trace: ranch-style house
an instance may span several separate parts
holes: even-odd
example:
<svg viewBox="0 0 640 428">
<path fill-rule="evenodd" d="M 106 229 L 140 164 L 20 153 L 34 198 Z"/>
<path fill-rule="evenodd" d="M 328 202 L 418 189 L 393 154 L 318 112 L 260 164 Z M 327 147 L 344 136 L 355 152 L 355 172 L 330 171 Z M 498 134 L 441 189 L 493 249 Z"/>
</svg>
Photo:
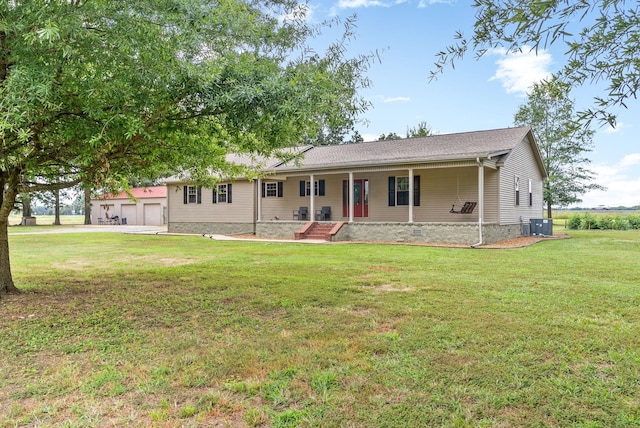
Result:
<svg viewBox="0 0 640 428">
<path fill-rule="evenodd" d="M 168 181 L 168 231 L 178 233 L 219 234 L 254 234 L 258 237 L 300 239 L 311 238 L 340 241 L 438 242 L 471 245 L 487 244 L 527 234 L 530 219 L 543 217 L 543 182 L 547 177 L 542 158 L 529 126 L 342 145 L 298 147 L 302 157 L 299 163 L 275 161 L 264 165 L 260 179 L 236 178 L 232 181 L 221 181 L 211 190 L 173 178 Z"/>
</svg>

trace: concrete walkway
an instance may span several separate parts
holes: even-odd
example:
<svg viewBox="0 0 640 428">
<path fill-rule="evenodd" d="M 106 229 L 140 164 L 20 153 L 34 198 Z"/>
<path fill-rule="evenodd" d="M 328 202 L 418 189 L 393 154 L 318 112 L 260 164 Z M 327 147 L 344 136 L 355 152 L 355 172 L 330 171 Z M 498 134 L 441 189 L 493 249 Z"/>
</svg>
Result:
<svg viewBox="0 0 640 428">
<path fill-rule="evenodd" d="M 201 236 L 219 241 L 243 241 L 262 242 L 269 241 L 271 242 L 317 244 L 329 244 L 329 241 L 308 239 L 303 240 L 273 239 L 267 239 L 243 237 L 238 237 L 215 234 L 204 234 L 206 235 L 176 233 L 177 234 L 169 234 L 166 225 L 162 226 L 119 225 L 63 225 L 59 226 L 14 226 L 10 227 L 10 235 L 50 234 L 103 232 L 137 234 L 159 234 Z"/>
<path fill-rule="evenodd" d="M 309 239 L 296 240 L 292 239 L 280 239 L 258 238 L 253 238 L 237 237 L 225 235 L 211 234 L 205 234 L 204 237 L 220 241 L 238 241 L 261 242 L 274 242 L 291 243 L 314 244 L 329 244 L 333 242 L 323 240 Z"/>
<path fill-rule="evenodd" d="M 150 234 L 167 233 L 167 226 L 118 225 L 62 225 L 60 226 L 11 226 L 9 229 L 9 235 L 47 234 L 72 233 L 100 232 L 133 233 Z"/>
</svg>

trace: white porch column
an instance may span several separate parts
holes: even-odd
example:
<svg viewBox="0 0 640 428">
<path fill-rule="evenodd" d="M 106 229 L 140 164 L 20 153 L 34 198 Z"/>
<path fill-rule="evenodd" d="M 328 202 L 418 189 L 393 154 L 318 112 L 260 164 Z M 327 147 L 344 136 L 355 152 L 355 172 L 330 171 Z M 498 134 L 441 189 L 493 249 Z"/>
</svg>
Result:
<svg viewBox="0 0 640 428">
<path fill-rule="evenodd" d="M 348 196 L 349 206 L 349 223 L 353 223 L 354 219 L 354 179 L 353 172 L 349 172 L 349 188 L 348 192 L 349 198 Z"/>
<path fill-rule="evenodd" d="M 261 178 L 258 178 L 257 181 L 257 221 L 260 222 L 262 221 L 262 205 L 261 207 L 262 201 L 262 197 L 261 192 L 262 186 L 262 182 Z"/>
<path fill-rule="evenodd" d="M 414 215 L 413 211 L 414 205 L 414 179 L 413 170 L 411 167 L 409 170 L 409 179 L 408 177 L 409 183 L 409 217 L 408 221 L 409 223 L 413 223 L 414 219 Z"/>
<path fill-rule="evenodd" d="M 310 204 L 309 217 L 308 221 L 315 221 L 315 183 L 314 176 L 312 173 L 310 176 Z"/>
<path fill-rule="evenodd" d="M 483 233 L 482 228 L 484 213 L 484 169 L 483 162 L 478 160 L 478 203 L 479 207 L 478 214 L 478 220 L 479 240 L 477 245 L 483 244 Z"/>
</svg>

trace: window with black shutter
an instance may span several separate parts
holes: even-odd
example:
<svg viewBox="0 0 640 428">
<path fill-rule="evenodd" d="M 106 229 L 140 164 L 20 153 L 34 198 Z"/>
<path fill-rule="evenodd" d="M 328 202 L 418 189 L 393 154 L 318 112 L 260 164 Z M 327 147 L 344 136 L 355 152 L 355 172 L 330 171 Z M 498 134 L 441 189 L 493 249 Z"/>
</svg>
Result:
<svg viewBox="0 0 640 428">
<path fill-rule="evenodd" d="M 262 198 L 269 197 L 283 197 L 283 182 L 267 182 L 262 184 Z"/>
<path fill-rule="evenodd" d="M 219 184 L 214 187 L 212 194 L 213 197 L 212 200 L 213 203 L 231 203 L 232 201 L 231 190 L 232 192 L 232 184 L 231 183 L 227 184 Z"/>
<path fill-rule="evenodd" d="M 326 180 L 323 179 L 314 181 L 314 196 L 325 196 L 325 181 Z M 300 182 L 300 190 L 299 195 L 302 197 L 306 196 L 310 196 L 311 192 L 311 182 L 302 180 Z"/>
<path fill-rule="evenodd" d="M 404 206 L 409 205 L 409 177 L 402 177 L 388 176 L 388 206 Z M 420 176 L 417 175 L 413 177 L 413 193 L 414 197 L 413 206 L 420 206 Z"/>
<path fill-rule="evenodd" d="M 198 186 L 191 186 L 185 185 L 183 188 L 183 204 L 201 203 L 201 188 Z"/>
</svg>

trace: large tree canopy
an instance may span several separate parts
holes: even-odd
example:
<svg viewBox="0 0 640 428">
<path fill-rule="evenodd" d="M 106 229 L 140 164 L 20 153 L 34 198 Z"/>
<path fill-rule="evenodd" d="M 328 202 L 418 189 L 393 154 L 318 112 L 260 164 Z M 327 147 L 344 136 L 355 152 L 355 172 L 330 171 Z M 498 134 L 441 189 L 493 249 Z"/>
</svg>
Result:
<svg viewBox="0 0 640 428">
<path fill-rule="evenodd" d="M 603 188 L 594 182 L 594 173 L 586 167 L 591 161 L 584 155 L 593 149 L 593 131 L 578 124 L 575 115 L 574 104 L 569 95 L 570 89 L 569 85 L 553 79 L 534 84 L 526 103 L 520 106 L 514 118 L 515 126 L 529 125 L 533 127 L 533 132 L 541 152 L 548 177 L 544 184 L 544 200 L 547 206 L 547 217 L 552 218 L 552 206 L 565 207 L 572 203 L 581 201 L 580 197 L 588 191 Z"/>
<path fill-rule="evenodd" d="M 640 85 L 640 2 L 619 0 L 474 0 L 473 7 L 477 10 L 473 34 L 469 37 L 458 31 L 455 36 L 456 41 L 438 54 L 435 68 L 431 73 L 431 78 L 435 78 L 448 65 L 452 65 L 470 50 L 480 57 L 493 48 L 503 47 L 514 53 L 526 48 L 537 50 L 555 44 L 564 44 L 567 58 L 563 67 L 555 76 L 575 87 L 587 83 L 604 82 L 606 89 L 603 95 L 595 98 L 592 108 L 580 113 L 580 119 L 587 124 L 595 118 L 615 125 L 615 116 L 611 112 L 613 106 L 625 106 L 626 101 L 637 96 Z"/>
<path fill-rule="evenodd" d="M 20 193 L 56 190 L 82 182 L 100 185 L 123 182 L 130 176 L 152 176 L 168 168 L 190 171 L 192 179 L 203 182 L 214 172 L 229 174 L 236 172 L 223 161 L 227 151 L 271 154 L 274 150 L 309 140 L 328 124 L 351 124 L 367 105 L 357 96 L 357 90 L 368 83 L 363 75 L 371 57 L 345 58 L 345 45 L 353 35 L 348 20 L 342 37 L 318 54 L 307 45 L 322 28 L 308 26 L 298 4 L 292 0 L 253 1 L 249 0 L 127 0 L 13 0 L 0 3 L 0 210 L 0 292 L 15 290 L 10 271 L 7 231 L 8 216 Z"/>
</svg>

